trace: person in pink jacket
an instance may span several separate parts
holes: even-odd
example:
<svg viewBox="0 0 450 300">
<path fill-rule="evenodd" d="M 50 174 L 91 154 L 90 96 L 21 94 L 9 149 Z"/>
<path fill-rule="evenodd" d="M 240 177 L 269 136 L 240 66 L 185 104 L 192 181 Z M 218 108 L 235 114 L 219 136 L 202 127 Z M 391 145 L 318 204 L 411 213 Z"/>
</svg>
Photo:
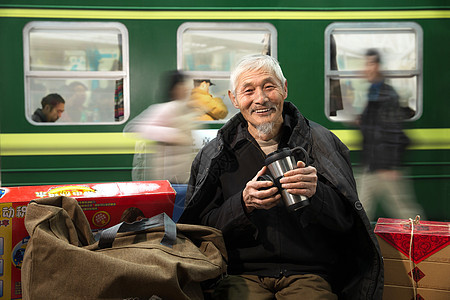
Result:
<svg viewBox="0 0 450 300">
<path fill-rule="evenodd" d="M 186 83 L 185 75 L 178 71 L 174 71 L 163 75 L 163 84 L 167 86 L 165 96 L 166 102 L 152 105 L 125 126 L 124 132 L 132 132 L 137 134 L 136 152 L 134 156 L 132 176 L 133 180 L 168 180 L 172 183 L 179 184 L 184 184 L 188 182 L 191 164 L 195 155 L 193 147 L 194 141 L 192 134 L 192 130 L 201 128 L 196 120 L 198 115 L 196 110 L 189 104 L 189 88 Z"/>
</svg>

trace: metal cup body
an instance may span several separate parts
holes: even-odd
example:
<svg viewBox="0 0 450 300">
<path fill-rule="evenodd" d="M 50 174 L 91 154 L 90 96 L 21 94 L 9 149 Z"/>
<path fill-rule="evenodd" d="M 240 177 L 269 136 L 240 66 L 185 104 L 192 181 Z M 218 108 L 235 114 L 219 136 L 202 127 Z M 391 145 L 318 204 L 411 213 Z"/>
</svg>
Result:
<svg viewBox="0 0 450 300">
<path fill-rule="evenodd" d="M 283 176 L 285 172 L 292 170 L 292 169 L 296 168 L 296 165 L 295 160 L 293 156 L 287 156 L 285 157 L 280 159 L 273 162 L 267 166 L 270 172 L 274 178 L 278 178 Z"/>
<path fill-rule="evenodd" d="M 296 162 L 294 156 L 290 155 L 279 159 L 267 165 L 268 168 L 273 177 L 277 180 L 281 179 L 286 172 L 296 168 Z M 309 204 L 309 200 L 307 197 L 299 195 L 295 195 L 288 192 L 284 189 L 281 189 L 280 191 L 284 202 L 287 208 L 292 210 L 296 210 Z"/>
</svg>

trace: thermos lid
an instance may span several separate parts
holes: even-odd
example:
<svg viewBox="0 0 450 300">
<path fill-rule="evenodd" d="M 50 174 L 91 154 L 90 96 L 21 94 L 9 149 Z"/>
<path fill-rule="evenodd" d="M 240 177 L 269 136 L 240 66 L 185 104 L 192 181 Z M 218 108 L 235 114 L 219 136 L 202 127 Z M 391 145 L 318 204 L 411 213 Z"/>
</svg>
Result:
<svg viewBox="0 0 450 300">
<path fill-rule="evenodd" d="M 274 162 L 284 158 L 292 155 L 292 153 L 291 149 L 287 148 L 281 148 L 283 149 L 279 149 L 271 153 L 269 153 L 265 160 L 265 165 L 269 165 Z"/>
</svg>

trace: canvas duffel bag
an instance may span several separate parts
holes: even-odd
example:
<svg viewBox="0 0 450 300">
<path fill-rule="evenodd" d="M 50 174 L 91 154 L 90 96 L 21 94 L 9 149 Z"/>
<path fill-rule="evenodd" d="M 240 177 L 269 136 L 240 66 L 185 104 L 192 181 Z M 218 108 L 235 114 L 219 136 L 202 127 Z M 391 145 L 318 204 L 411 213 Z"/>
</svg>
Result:
<svg viewBox="0 0 450 300">
<path fill-rule="evenodd" d="M 100 236 L 99 241 L 95 240 L 85 215 L 75 199 L 66 197 L 53 197 L 30 201 L 25 217 L 25 225 L 30 237 L 26 249 L 22 266 L 22 299 L 151 299 L 203 299 L 201 282 L 221 277 L 226 271 L 226 251 L 221 232 L 211 227 L 183 224 L 176 224 L 164 213 L 149 219 L 145 219 L 132 223 L 122 223 L 107 229 L 96 236 Z"/>
</svg>

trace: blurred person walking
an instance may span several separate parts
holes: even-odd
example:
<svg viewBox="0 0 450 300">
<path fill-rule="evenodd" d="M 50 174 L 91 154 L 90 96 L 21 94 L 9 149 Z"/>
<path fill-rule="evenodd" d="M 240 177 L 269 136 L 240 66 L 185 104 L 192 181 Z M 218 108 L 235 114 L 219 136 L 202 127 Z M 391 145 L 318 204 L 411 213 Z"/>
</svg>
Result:
<svg viewBox="0 0 450 300">
<path fill-rule="evenodd" d="M 418 214 L 425 218 L 422 208 L 416 203 L 414 194 L 411 184 L 404 176 L 400 168 L 404 152 L 410 141 L 403 131 L 402 124 L 404 118 L 399 103 L 399 97 L 393 87 L 385 83 L 384 77 L 380 70 L 381 58 L 379 51 L 375 49 L 369 49 L 365 55 L 366 60 L 365 73 L 367 80 L 371 83 L 368 94 L 368 103 L 359 120 L 360 129 L 363 137 L 362 159 L 364 171 L 358 182 L 358 188 L 360 199 L 370 220 L 374 219 L 377 206 L 377 199 L 382 199 L 382 207 L 389 217 L 405 219 L 412 218 Z"/>
<path fill-rule="evenodd" d="M 144 140 L 136 142 L 136 151 L 133 162 L 133 169 L 132 176 L 133 180 L 168 180 L 172 183 L 177 184 L 184 184 L 188 182 L 190 173 L 190 169 L 194 156 L 192 130 L 198 129 L 198 125 L 196 121 L 197 113 L 188 103 L 189 93 L 189 88 L 186 83 L 184 74 L 178 71 L 167 72 L 162 78 L 162 84 L 164 93 L 163 97 L 167 102 L 152 105 L 125 126 L 124 132 L 134 132 Z M 149 143 L 149 141 L 154 141 L 154 143 Z"/>
</svg>

